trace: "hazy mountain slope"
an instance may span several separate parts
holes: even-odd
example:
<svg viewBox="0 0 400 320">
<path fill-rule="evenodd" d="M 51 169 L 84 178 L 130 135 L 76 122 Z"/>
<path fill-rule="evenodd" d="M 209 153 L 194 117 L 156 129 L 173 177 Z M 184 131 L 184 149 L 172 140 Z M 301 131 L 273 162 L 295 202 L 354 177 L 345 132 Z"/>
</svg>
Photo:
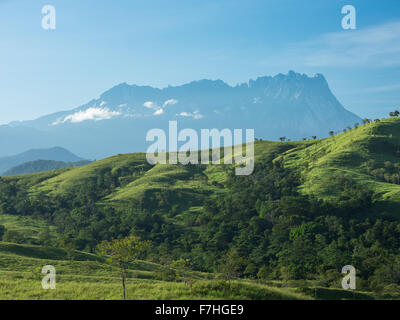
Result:
<svg viewBox="0 0 400 320">
<path fill-rule="evenodd" d="M 274 77 L 262 77 L 232 87 L 220 80 L 201 80 L 175 87 L 171 86 L 161 89 L 145 86 L 129 85 L 125 83 L 118 85 L 103 93 L 99 98 L 72 110 L 48 115 L 32 121 L 14 122 L 1 128 L 5 135 L 17 137 L 23 136 L 23 132 L 32 132 L 28 140 L 31 147 L 59 144 L 86 158 L 102 158 L 113 154 L 145 151 L 150 144 L 145 141 L 147 131 L 153 128 L 168 129 L 168 120 L 178 120 L 178 129 L 191 128 L 198 130 L 205 128 L 255 129 L 256 137 L 277 141 L 282 135 L 294 140 L 315 135 L 319 137 L 327 136 L 330 130 L 337 131 L 362 120 L 359 117 L 345 109 L 330 91 L 327 81 L 321 74 L 311 77 L 290 71 L 287 75 L 280 74 Z M 5 155 L 10 149 L 15 150 L 20 143 L 26 149 L 26 142 L 18 137 L 15 144 L 11 145 L 6 141 L 0 140 L 0 146 Z"/>
<path fill-rule="evenodd" d="M 0 158 L 0 174 L 1 174 L 13 167 L 17 166 L 24 163 L 39 160 L 49 160 L 69 162 L 74 162 L 84 160 L 67 150 L 63 148 L 59 147 L 54 147 L 47 149 L 32 149 L 22 153 L 16 155 Z"/>
<path fill-rule="evenodd" d="M 85 160 L 78 161 L 74 162 L 70 162 L 50 160 L 35 160 L 18 165 L 9 169 L 3 173 L 3 176 L 8 176 L 39 172 L 55 170 L 59 169 L 66 168 L 81 166 L 91 163 L 91 161 Z"/>
</svg>

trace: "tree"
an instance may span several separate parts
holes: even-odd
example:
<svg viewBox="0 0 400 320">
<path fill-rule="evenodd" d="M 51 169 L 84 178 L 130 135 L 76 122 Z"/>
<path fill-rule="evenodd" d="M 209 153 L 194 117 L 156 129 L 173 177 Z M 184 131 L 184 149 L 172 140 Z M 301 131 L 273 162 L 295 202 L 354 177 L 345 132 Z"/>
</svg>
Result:
<svg viewBox="0 0 400 320">
<path fill-rule="evenodd" d="M 176 270 L 179 276 L 183 278 L 184 283 L 189 285 L 191 289 L 194 281 L 191 278 L 189 273 L 191 269 L 190 267 L 190 263 L 191 263 L 190 259 L 180 259 L 175 261 L 171 264 L 172 268 Z"/>
<path fill-rule="evenodd" d="M 6 232 L 6 228 L 2 225 L 0 225 L 0 241 L 2 239 L 5 232 Z"/>
<path fill-rule="evenodd" d="M 312 136 L 312 139 L 315 140 L 317 139 L 317 136 Z"/>
<path fill-rule="evenodd" d="M 122 239 L 113 239 L 110 241 L 103 241 L 97 246 L 98 250 L 98 255 L 106 259 L 104 260 L 111 265 L 115 266 L 119 269 L 122 281 L 123 293 L 123 299 L 127 298 L 126 297 L 126 282 L 127 272 L 129 265 L 138 259 L 139 255 L 148 249 L 150 245 L 150 241 L 143 241 L 137 236 L 132 235 Z"/>
<path fill-rule="evenodd" d="M 6 230 L 2 238 L 3 241 L 6 242 L 10 242 L 19 244 L 24 242 L 24 237 L 18 231 L 12 230 Z"/>
<path fill-rule="evenodd" d="M 244 258 L 240 256 L 236 250 L 231 250 L 222 257 L 219 268 L 222 275 L 224 279 L 229 281 L 241 275 L 244 268 L 246 262 Z"/>
<path fill-rule="evenodd" d="M 73 260 L 75 255 L 76 245 L 75 241 L 71 238 L 67 238 L 69 237 L 62 239 L 60 242 L 61 247 L 63 248 L 66 253 L 69 260 Z"/>
<path fill-rule="evenodd" d="M 52 244 L 52 239 L 49 226 L 47 224 L 39 233 L 38 237 L 41 244 L 47 246 L 51 246 Z"/>
<path fill-rule="evenodd" d="M 281 142 L 284 142 L 286 139 L 286 137 L 281 137 L 279 138 Z"/>
<path fill-rule="evenodd" d="M 248 276 L 250 278 L 255 278 L 257 276 L 258 270 L 257 266 L 253 263 L 249 263 L 244 271 L 244 275 Z"/>
<path fill-rule="evenodd" d="M 271 271 L 269 267 L 265 265 L 264 265 L 258 269 L 257 278 L 261 280 L 267 280 L 270 275 Z"/>
<path fill-rule="evenodd" d="M 364 118 L 363 120 L 362 118 L 362 123 L 365 124 L 367 124 L 371 122 L 371 120 L 366 118 Z"/>
<path fill-rule="evenodd" d="M 330 131 L 329 134 L 332 138 L 334 135 L 334 131 Z"/>
</svg>

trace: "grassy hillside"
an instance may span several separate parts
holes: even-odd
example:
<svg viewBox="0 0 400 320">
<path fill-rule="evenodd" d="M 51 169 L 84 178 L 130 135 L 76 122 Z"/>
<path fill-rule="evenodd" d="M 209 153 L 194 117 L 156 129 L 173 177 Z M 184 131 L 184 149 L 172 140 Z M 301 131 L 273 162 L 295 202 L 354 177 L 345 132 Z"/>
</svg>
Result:
<svg viewBox="0 0 400 320">
<path fill-rule="evenodd" d="M 374 191 L 376 196 L 382 199 L 396 201 L 400 200 L 400 186 L 387 183 L 381 183 L 367 173 L 368 165 L 371 161 L 375 161 L 377 166 L 384 167 L 384 163 L 388 161 L 396 163 L 400 162 L 400 121 L 397 119 L 384 119 L 377 123 L 375 122 L 363 125 L 356 129 L 343 133 L 331 138 L 320 140 L 308 147 L 304 148 L 302 147 L 290 150 L 282 155 L 288 165 L 299 169 L 305 183 L 301 187 L 303 192 L 316 195 L 320 197 L 329 197 L 334 198 L 337 190 L 341 190 L 334 183 L 332 177 L 342 174 L 347 175 L 356 180 L 356 182 L 367 186 Z"/>
<path fill-rule="evenodd" d="M 0 300 L 17 299 L 94 299 L 98 300 L 109 299 L 121 299 L 121 287 L 118 272 L 109 266 L 104 264 L 95 256 L 81 252 L 76 252 L 75 261 L 67 260 L 64 250 L 45 247 L 4 243 L 0 243 Z M 212 278 L 218 276 L 211 274 L 207 275 L 196 273 L 192 276 L 197 280 L 191 289 L 179 279 L 172 281 L 158 281 L 156 272 L 161 266 L 139 260 L 130 270 L 127 285 L 127 299 L 180 299 L 184 300 L 193 299 L 268 299 L 281 300 L 314 299 L 316 290 L 318 290 L 317 297 L 335 299 L 374 299 L 372 295 L 360 292 L 356 292 L 349 296 L 345 290 L 325 290 L 306 286 L 302 289 L 291 287 L 282 287 L 280 283 L 273 283 L 265 284 L 249 280 L 244 281 L 238 280 L 230 283 Z M 56 268 L 56 290 L 43 290 L 41 286 L 42 275 L 41 268 L 49 264 Z"/>
<path fill-rule="evenodd" d="M 384 167 L 384 163 L 388 161 L 395 163 L 400 163 L 400 120 L 396 117 L 366 124 L 330 138 L 295 142 L 283 142 L 255 141 L 255 162 L 284 160 L 285 165 L 299 171 L 303 183 L 299 188 L 302 193 L 313 195 L 317 197 L 335 199 L 339 190 L 336 179 L 332 178 L 344 175 L 373 190 L 376 200 L 386 200 L 395 202 L 400 200 L 400 185 L 378 180 L 368 173 L 368 164 L 373 160 L 378 167 Z M 192 206 L 198 207 L 204 198 L 219 192 L 224 192 L 223 184 L 226 180 L 227 166 L 215 165 L 202 166 L 162 165 L 150 166 L 146 160 L 144 153 L 119 155 L 95 162 L 86 166 L 37 174 L 6 178 L 17 180 L 19 184 L 28 186 L 31 194 L 45 192 L 51 195 L 64 194 L 77 189 L 91 181 L 98 179 L 100 174 L 108 173 L 112 178 L 109 183 L 117 185 L 100 200 L 112 202 L 117 205 L 125 201 L 139 201 L 147 195 L 162 190 L 180 191 L 184 198 L 193 199 L 193 203 L 187 205 L 187 210 Z"/>
<path fill-rule="evenodd" d="M 157 265 L 168 265 L 181 258 L 191 260 L 191 269 L 212 275 L 219 272 L 231 260 L 241 280 L 235 280 L 238 292 L 217 297 L 250 297 L 250 291 L 260 292 L 260 300 L 271 296 L 273 291 L 264 281 L 284 282 L 311 279 L 315 284 L 331 288 L 321 289 L 321 295 L 334 296 L 341 268 L 349 264 L 356 266 L 362 290 L 381 292 L 394 290 L 396 298 L 400 289 L 400 118 L 391 118 L 365 124 L 329 138 L 291 142 L 255 141 L 254 174 L 247 176 L 235 176 L 234 165 L 149 165 L 143 153 L 117 155 L 85 166 L 40 173 L 0 178 L 0 224 L 7 229 L 3 239 L 20 243 L 0 247 L 5 259 L 2 267 L 13 266 L 8 271 L 33 265 L 47 259 L 59 261 L 61 271 L 76 270 L 90 263 L 99 276 L 106 272 L 106 267 L 92 255 L 83 252 L 94 252 L 99 242 L 134 234 L 153 243 L 145 259 L 152 261 L 154 269 L 144 270 L 134 267 L 132 278 L 149 281 L 160 288 L 158 298 L 166 297 L 162 287 L 182 298 L 201 297 L 188 291 L 181 284 L 159 283 Z M 68 261 L 61 249 L 42 249 L 31 247 L 20 248 L 21 243 L 59 246 L 69 240 L 80 251 L 75 262 Z M 199 286 L 217 285 L 199 274 Z M 22 241 L 17 237 L 10 231 L 16 231 L 23 235 Z M 261 287 L 251 279 L 263 280 Z M 115 291 L 105 285 L 101 290 Z M 116 291 L 106 297 L 116 297 Z M 244 286 L 252 286 L 248 293 Z"/>
</svg>

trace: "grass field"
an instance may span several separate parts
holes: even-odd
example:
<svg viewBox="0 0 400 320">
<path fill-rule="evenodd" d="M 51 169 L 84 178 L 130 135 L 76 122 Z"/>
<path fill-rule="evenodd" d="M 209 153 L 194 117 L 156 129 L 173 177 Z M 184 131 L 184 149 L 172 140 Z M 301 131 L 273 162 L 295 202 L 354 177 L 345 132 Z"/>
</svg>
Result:
<svg viewBox="0 0 400 320">
<path fill-rule="evenodd" d="M 40 299 L 51 300 L 55 299 L 72 300 L 92 299 L 96 300 L 121 299 L 121 281 L 118 275 L 118 271 L 100 261 L 96 256 L 81 252 L 77 252 L 73 261 L 67 259 L 66 253 L 60 249 L 29 245 L 22 245 L 0 242 L 0 300 L 27 299 Z M 349 293 L 343 290 L 307 287 L 299 289 L 294 286 L 283 287 L 280 282 L 261 283 L 254 280 L 236 280 L 229 282 L 218 279 L 218 275 L 212 274 L 193 273 L 192 277 L 196 280 L 191 288 L 178 279 L 177 281 L 161 281 L 156 279 L 155 271 L 161 268 L 158 264 L 140 261 L 132 266 L 127 283 L 127 299 L 150 300 L 156 299 L 175 300 L 232 299 L 283 300 L 303 299 L 301 300 L 315 299 L 315 294 L 322 299 L 373 299 L 373 295 L 357 292 Z M 53 265 L 56 270 L 56 290 L 43 289 L 41 283 L 43 276 L 40 271 L 44 265 Z"/>
</svg>

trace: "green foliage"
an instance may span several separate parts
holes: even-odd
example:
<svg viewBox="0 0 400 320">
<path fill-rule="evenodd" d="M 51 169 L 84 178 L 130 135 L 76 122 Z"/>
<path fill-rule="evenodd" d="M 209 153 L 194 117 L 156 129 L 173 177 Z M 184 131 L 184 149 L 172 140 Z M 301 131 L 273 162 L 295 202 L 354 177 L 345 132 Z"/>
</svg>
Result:
<svg viewBox="0 0 400 320">
<path fill-rule="evenodd" d="M 45 222 L 50 228 L 30 236 L 30 241 L 51 245 L 59 243 L 56 239 L 73 239 L 74 246 L 70 249 L 61 242 L 65 252 L 76 254 L 76 249 L 94 253 L 99 243 L 112 243 L 134 234 L 145 241 L 152 240 L 152 247 L 148 250 L 147 259 L 169 266 L 158 270 L 158 279 L 182 279 L 192 272 L 182 272 L 182 261 L 190 260 L 190 269 L 203 272 L 220 272 L 227 281 L 237 278 L 257 278 L 284 282 L 310 280 L 335 288 L 340 285 L 338 275 L 343 265 L 354 264 L 363 289 L 380 291 L 397 282 L 396 264 L 400 253 L 400 185 L 396 184 L 397 165 L 400 161 L 400 121 L 395 118 L 364 124 L 328 139 L 293 142 L 279 142 L 257 141 L 255 145 L 255 169 L 251 176 L 235 176 L 233 165 L 216 166 L 194 165 L 148 165 L 143 154 L 121 155 L 98 161 L 83 167 L 15 177 L 0 178 L 0 217 L 23 217 Z M 382 180 L 373 174 L 375 169 L 385 169 Z M 17 230 L 5 224 L 8 230 Z M 24 230 L 24 242 L 28 239 Z M 391 269 L 382 269 L 383 264 Z"/>
<path fill-rule="evenodd" d="M 2 225 L 0 225 L 0 240 L 2 240 L 3 236 L 6 231 L 6 228 Z"/>
<path fill-rule="evenodd" d="M 142 241 L 138 236 L 131 235 L 131 236 L 117 240 L 118 239 L 114 239 L 110 241 L 105 241 L 101 242 L 98 246 L 98 254 L 102 257 L 104 257 L 106 262 L 117 267 L 121 273 L 123 288 L 123 297 L 125 300 L 125 280 L 127 276 L 127 271 L 130 265 L 137 259 L 138 259 L 139 255 L 148 249 L 150 245 L 150 241 Z"/>
<path fill-rule="evenodd" d="M 177 275 L 174 269 L 173 269 L 169 267 L 163 267 L 156 271 L 155 270 L 155 275 L 156 279 L 169 282 L 175 281 L 177 279 Z"/>
<path fill-rule="evenodd" d="M 4 242 L 21 243 L 24 241 L 24 236 L 17 231 L 13 230 L 6 230 L 3 235 L 2 239 Z"/>
</svg>

